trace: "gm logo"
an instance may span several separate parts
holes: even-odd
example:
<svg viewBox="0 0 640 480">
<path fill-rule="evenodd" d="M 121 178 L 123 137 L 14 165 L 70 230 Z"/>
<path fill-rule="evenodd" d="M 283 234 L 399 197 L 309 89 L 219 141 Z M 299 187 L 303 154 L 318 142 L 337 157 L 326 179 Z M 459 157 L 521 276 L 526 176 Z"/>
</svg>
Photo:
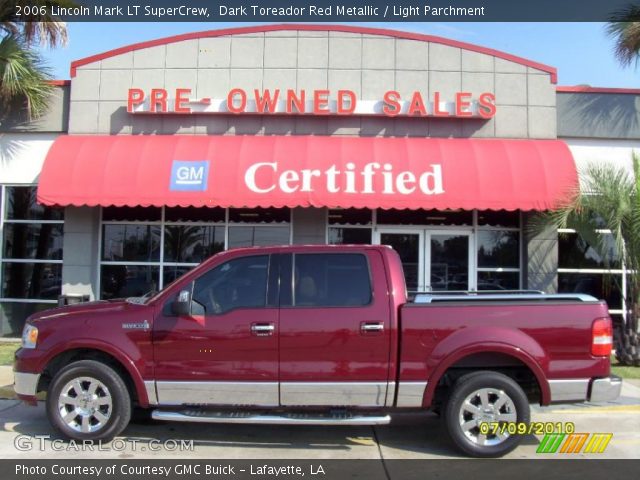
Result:
<svg viewBox="0 0 640 480">
<path fill-rule="evenodd" d="M 207 184 L 209 168 L 209 161 L 184 161 L 174 160 L 172 166 L 170 185 L 170 191 L 207 191 Z"/>
</svg>

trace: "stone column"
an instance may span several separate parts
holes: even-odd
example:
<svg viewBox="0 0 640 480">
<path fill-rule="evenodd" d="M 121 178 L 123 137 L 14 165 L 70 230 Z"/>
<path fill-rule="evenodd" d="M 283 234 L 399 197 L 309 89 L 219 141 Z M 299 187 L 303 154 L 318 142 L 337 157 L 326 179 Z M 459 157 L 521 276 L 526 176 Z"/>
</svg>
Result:
<svg viewBox="0 0 640 480">
<path fill-rule="evenodd" d="M 326 233 L 327 211 L 325 208 L 293 208 L 292 214 L 293 244 L 326 244 Z"/>
<path fill-rule="evenodd" d="M 99 251 L 99 230 L 100 208 L 96 207 L 66 207 L 65 213 L 63 249 L 62 294 L 89 294 L 92 301 L 97 298 Z"/>
</svg>

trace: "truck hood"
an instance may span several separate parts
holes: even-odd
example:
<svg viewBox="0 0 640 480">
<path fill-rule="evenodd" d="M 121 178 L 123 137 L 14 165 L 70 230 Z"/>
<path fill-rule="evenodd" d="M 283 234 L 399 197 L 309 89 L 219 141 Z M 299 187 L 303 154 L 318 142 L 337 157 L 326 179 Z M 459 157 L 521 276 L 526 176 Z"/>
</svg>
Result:
<svg viewBox="0 0 640 480">
<path fill-rule="evenodd" d="M 124 310 L 133 305 L 132 303 L 124 299 L 118 299 L 114 300 L 101 300 L 54 308 L 35 313 L 26 320 L 32 324 L 37 324 L 49 320 L 59 321 L 65 318 L 75 318 L 80 316 L 100 314 L 101 313 L 108 313 L 113 314 Z"/>
</svg>

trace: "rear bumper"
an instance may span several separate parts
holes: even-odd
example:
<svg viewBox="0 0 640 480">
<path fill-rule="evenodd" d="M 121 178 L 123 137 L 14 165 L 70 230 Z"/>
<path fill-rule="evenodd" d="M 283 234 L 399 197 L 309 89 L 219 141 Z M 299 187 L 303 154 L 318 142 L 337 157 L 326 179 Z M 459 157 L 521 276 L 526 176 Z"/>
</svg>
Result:
<svg viewBox="0 0 640 480">
<path fill-rule="evenodd" d="M 35 397 L 37 390 L 38 382 L 41 374 L 30 373 L 14 372 L 14 388 L 15 392 L 18 396 L 25 397 Z"/>
<path fill-rule="evenodd" d="M 549 380 L 549 384 L 551 397 L 551 403 L 569 403 L 590 401 L 591 402 L 601 402 L 612 401 L 618 398 L 620 394 L 622 385 L 622 378 L 615 376 L 592 379 L 588 378 L 566 379 L 557 379 Z"/>
<path fill-rule="evenodd" d="M 592 380 L 589 399 L 590 402 L 601 402 L 612 401 L 616 399 L 620 396 L 622 385 L 622 378 L 614 376 Z"/>
</svg>

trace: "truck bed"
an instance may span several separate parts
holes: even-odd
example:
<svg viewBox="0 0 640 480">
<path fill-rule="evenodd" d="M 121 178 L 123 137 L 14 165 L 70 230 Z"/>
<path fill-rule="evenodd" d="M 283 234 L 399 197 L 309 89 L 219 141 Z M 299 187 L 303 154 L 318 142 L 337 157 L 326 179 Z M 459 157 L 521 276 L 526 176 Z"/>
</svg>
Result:
<svg viewBox="0 0 640 480">
<path fill-rule="evenodd" d="M 557 295 L 523 294 L 457 295 L 445 294 L 428 297 L 418 295 L 414 302 L 403 305 L 400 309 L 400 323 L 401 337 L 399 382 L 410 382 L 427 378 L 431 392 L 444 373 L 451 368 L 469 368 L 478 365 L 516 369 L 521 364 L 533 371 L 539 384 L 542 405 L 558 400 L 552 398 L 553 380 L 559 378 L 577 380 L 608 376 L 610 372 L 609 358 L 591 356 L 592 321 L 609 316 L 606 303 L 585 295 Z M 552 385 L 548 390 L 547 383 Z"/>
</svg>

